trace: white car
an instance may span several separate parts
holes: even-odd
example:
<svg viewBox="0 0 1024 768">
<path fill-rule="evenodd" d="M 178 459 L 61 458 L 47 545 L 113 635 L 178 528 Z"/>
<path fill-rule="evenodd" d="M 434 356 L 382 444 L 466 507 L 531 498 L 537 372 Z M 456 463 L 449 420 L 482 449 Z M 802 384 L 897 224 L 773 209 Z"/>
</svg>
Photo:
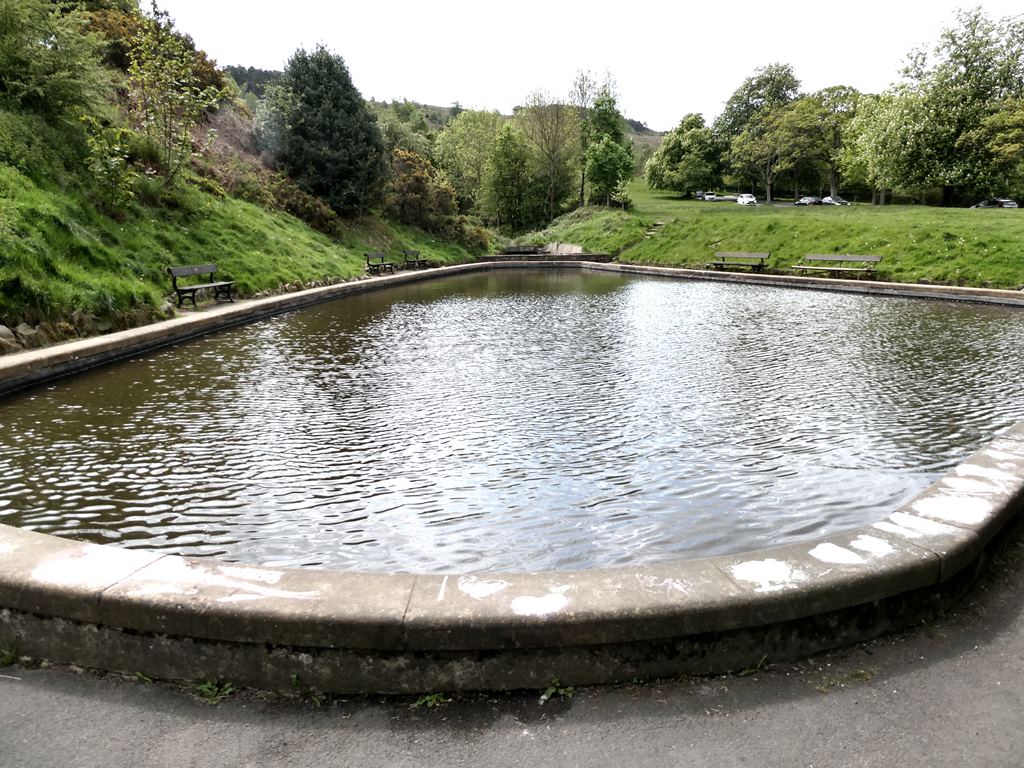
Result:
<svg viewBox="0 0 1024 768">
<path fill-rule="evenodd" d="M 756 197 L 753 194 L 745 193 L 739 195 L 736 200 L 737 204 L 742 205 L 757 205 Z"/>
</svg>

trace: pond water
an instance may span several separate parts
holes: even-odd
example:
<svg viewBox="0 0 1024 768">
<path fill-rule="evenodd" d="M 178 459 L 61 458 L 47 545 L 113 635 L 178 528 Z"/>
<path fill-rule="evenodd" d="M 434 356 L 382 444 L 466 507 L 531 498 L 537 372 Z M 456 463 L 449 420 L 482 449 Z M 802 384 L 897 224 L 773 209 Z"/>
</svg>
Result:
<svg viewBox="0 0 1024 768">
<path fill-rule="evenodd" d="M 503 270 L 425 282 L 347 298 L 179 345 L 0 400 L 0 522 L 63 536 L 269 565 L 422 572 L 585 568 L 723 554 L 822 536 L 881 518 L 1024 413 L 1024 312 L 994 307 L 572 271 Z"/>
</svg>

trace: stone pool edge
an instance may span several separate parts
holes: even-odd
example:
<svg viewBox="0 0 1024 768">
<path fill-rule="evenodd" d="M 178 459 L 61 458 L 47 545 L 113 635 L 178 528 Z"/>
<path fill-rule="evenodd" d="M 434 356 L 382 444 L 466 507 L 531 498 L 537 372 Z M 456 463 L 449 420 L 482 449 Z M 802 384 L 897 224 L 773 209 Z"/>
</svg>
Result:
<svg viewBox="0 0 1024 768">
<path fill-rule="evenodd" d="M 229 679 L 238 684 L 282 690 L 301 684 L 324 691 L 408 693 L 425 691 L 545 687 L 556 676 L 566 685 L 624 681 L 642 677 L 723 672 L 806 654 L 867 638 L 904 623 L 924 607 L 961 590 L 1024 504 L 1024 420 L 974 454 L 911 501 L 875 523 L 813 541 L 735 555 L 631 567 L 573 572 L 413 575 L 275 569 L 88 544 L 0 525 L 0 649 L 58 662 L 173 679 Z M 385 278 L 354 284 L 343 295 L 398 281 Z M 596 264 L 600 269 L 658 274 L 662 269 Z M 222 327 L 248 321 L 218 307 Z M 59 367 L 76 358 L 86 368 L 99 362 L 65 354 Z M 189 322 L 184 338 L 206 332 Z M 261 315 L 315 303 L 321 297 Z M 432 272 L 468 271 L 457 267 Z"/>
<path fill-rule="evenodd" d="M 629 264 L 574 261 L 544 262 L 481 262 L 406 272 L 316 288 L 281 295 L 226 304 L 140 327 L 95 337 L 66 342 L 43 348 L 0 356 L 0 396 L 59 377 L 211 333 L 347 296 L 464 273 L 510 269 L 570 269 L 761 285 L 803 289 L 970 302 L 1024 307 L 1024 292 L 999 289 L 990 289 L 749 273 L 711 271 Z"/>
</svg>

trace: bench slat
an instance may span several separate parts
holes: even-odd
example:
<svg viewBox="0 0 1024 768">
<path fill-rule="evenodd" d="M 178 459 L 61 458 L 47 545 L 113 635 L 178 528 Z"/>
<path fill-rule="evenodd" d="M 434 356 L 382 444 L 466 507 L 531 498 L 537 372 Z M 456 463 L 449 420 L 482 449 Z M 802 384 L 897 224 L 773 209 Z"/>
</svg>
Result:
<svg viewBox="0 0 1024 768">
<path fill-rule="evenodd" d="M 751 268 L 752 271 L 761 272 L 766 268 L 770 254 L 766 252 L 715 252 L 715 260 L 705 263 L 703 267 L 717 269 L 731 266 L 736 267 L 742 266 Z"/>
<path fill-rule="evenodd" d="M 878 263 L 882 260 L 882 256 L 872 255 L 829 254 L 809 254 L 804 257 L 804 260 L 819 261 Z"/>
<path fill-rule="evenodd" d="M 205 264 L 203 265 L 194 265 L 174 267 L 168 267 L 167 270 L 169 274 L 175 277 L 191 276 L 199 274 L 211 274 L 217 271 L 216 264 Z"/>
<path fill-rule="evenodd" d="M 750 259 L 760 259 L 763 261 L 767 261 L 770 254 L 766 253 L 761 253 L 741 251 L 718 251 L 715 255 L 715 259 L 735 259 L 739 258 Z"/>
</svg>

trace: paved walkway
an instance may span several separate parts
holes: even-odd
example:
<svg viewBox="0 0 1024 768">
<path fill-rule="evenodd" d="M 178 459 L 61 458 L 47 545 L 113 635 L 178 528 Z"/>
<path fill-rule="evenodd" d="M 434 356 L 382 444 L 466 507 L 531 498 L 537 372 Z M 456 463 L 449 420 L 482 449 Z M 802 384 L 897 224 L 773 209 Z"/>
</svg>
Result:
<svg viewBox="0 0 1024 768">
<path fill-rule="evenodd" d="M 202 766 L 474 766 L 643 766 L 647 768 L 690 766 L 785 766 L 1018 767 L 1024 762 L 1024 542 L 1017 539 L 955 613 L 914 631 L 797 664 L 781 664 L 744 676 L 660 682 L 656 684 L 587 689 L 540 704 L 538 693 L 464 696 L 436 708 L 414 707 L 412 699 L 347 698 L 315 704 L 271 699 L 253 693 L 235 694 L 214 707 L 175 687 L 52 669 L 29 670 L 13 665 L 0 671 L 0 768 Z"/>
</svg>

